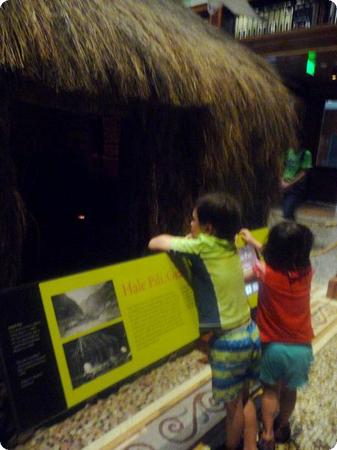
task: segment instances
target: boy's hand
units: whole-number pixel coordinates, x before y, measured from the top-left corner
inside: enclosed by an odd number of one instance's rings
[[[199,362],[203,364],[207,364],[209,361],[209,354],[210,348],[209,344],[210,340],[214,337],[214,333],[211,331],[202,335],[201,335],[197,342],[196,348],[201,352],[203,353],[203,355],[199,360]]]

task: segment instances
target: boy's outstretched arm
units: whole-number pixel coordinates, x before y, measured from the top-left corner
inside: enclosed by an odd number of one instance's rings
[[[174,237],[174,236],[166,234],[162,234],[152,238],[149,242],[147,247],[151,250],[168,251],[171,249],[171,242]]]

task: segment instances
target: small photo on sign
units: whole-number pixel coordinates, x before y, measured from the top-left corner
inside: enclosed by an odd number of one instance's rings
[[[96,326],[114,319],[120,317],[120,312],[113,283],[111,280],[107,282],[89,286],[63,293],[58,295],[52,296],[52,301],[59,330],[61,338],[74,335],[90,329]]]
[[[67,343],[63,346],[70,375],[72,383],[74,389],[96,378],[101,375],[122,365],[131,360],[132,358],[123,323],[122,322]]]

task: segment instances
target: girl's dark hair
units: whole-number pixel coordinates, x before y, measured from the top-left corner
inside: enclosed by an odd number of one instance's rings
[[[310,251],[311,251],[314,239],[313,235],[309,228],[303,225],[292,222],[284,221],[272,227],[269,233],[268,239],[262,253],[267,264],[275,270],[286,271],[307,269],[311,265],[310,260]]]
[[[239,231],[241,227],[241,211],[239,203],[231,195],[219,192],[202,195],[197,201],[195,206],[197,213],[199,222],[202,227],[208,224],[212,225],[214,229],[214,235],[222,239],[225,239],[230,241],[234,241],[235,236]]]

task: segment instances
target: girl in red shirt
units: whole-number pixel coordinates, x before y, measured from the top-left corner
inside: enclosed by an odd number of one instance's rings
[[[246,229],[241,230],[240,234],[247,243],[253,245],[264,258],[264,262],[258,261],[254,269],[254,275],[260,282],[258,306],[257,311],[257,322],[260,332],[263,349],[260,378],[264,388],[262,399],[262,409],[263,431],[258,446],[259,450],[275,450],[275,442],[286,442],[290,437],[289,418],[295,407],[297,389],[301,387],[307,383],[310,366],[313,360],[311,342],[314,335],[311,323],[310,300],[310,291],[312,276],[310,253],[313,243],[313,234],[306,226],[292,222],[281,222],[271,229],[266,243],[264,247],[252,237],[251,233]]]

